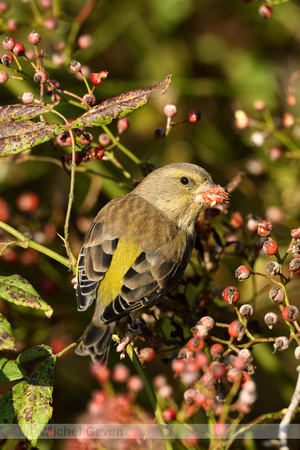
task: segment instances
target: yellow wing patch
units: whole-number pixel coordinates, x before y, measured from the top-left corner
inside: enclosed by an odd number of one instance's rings
[[[122,280],[124,276],[131,267],[142,251],[138,245],[132,243],[129,239],[123,238],[119,240],[119,241],[108,270],[105,275],[104,279],[100,283],[98,291],[98,296],[101,300],[102,307],[107,306],[119,294],[123,284]]]

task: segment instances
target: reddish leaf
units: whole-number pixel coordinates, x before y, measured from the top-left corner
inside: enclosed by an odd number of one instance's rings
[[[5,122],[10,120],[17,121],[25,121],[44,113],[49,112],[49,108],[42,105],[36,104],[17,104],[15,105],[6,105],[0,107],[0,123]]]
[[[82,127],[94,127],[109,124],[114,119],[121,118],[132,112],[142,106],[146,103],[150,94],[157,89],[161,87],[161,93],[164,94],[168,87],[171,80],[171,75],[168,75],[163,81],[143,89],[140,89],[124,93],[116,97],[106,100],[100,104],[95,106],[85,113],[72,123],[72,128]]]
[[[33,122],[29,121],[25,122],[18,122],[8,121],[0,124],[0,157],[18,154],[26,150],[49,140],[58,135],[65,130],[65,126],[60,126],[56,124],[51,124],[44,122]]]

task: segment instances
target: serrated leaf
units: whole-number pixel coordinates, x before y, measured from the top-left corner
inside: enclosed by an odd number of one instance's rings
[[[0,316],[0,350],[16,350],[15,346],[15,342],[14,338],[12,334],[11,327],[10,323],[7,320],[1,313]]]
[[[25,121],[35,117],[42,114],[49,112],[49,108],[42,105],[36,104],[17,104],[15,105],[6,105],[0,107],[0,123],[10,120],[17,121]]]
[[[143,89],[134,90],[122,94],[116,97],[109,99],[94,107],[72,122],[72,128],[83,127],[95,127],[111,123],[113,119],[121,118],[132,112],[142,106],[146,103],[151,93],[159,88],[161,88],[163,95],[165,93],[171,80],[171,75],[168,75],[163,81]]]
[[[22,378],[26,377],[26,373],[22,366],[17,361],[8,359],[3,357],[0,357],[0,382],[9,381],[13,381]]]
[[[53,409],[51,405],[52,400],[54,369],[56,359],[53,357],[46,361],[42,362],[34,373],[30,377],[27,382],[23,392],[22,398],[18,406],[17,417],[18,423],[25,437],[35,446],[39,436],[50,419],[51,418]]]
[[[26,350],[22,353],[18,355],[17,360],[19,363],[23,364],[28,362],[29,361],[44,357],[48,357],[53,355],[51,347],[47,345],[41,344],[40,345],[33,347],[30,348]]]
[[[29,121],[25,122],[19,122],[7,121],[0,124],[0,157],[3,157],[11,155],[15,155],[42,143],[46,142],[64,131],[65,127],[61,125],[47,123],[45,122],[33,122]]]
[[[51,317],[53,311],[50,305],[46,304],[28,281],[19,275],[6,276],[0,276],[0,296],[7,301],[22,306],[44,311],[44,312],[47,317]]]

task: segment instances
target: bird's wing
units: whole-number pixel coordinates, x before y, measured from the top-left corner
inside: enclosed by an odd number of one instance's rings
[[[101,312],[100,318],[101,322],[108,323],[112,321],[118,321],[123,317],[138,309],[151,306],[162,296],[176,286],[182,277],[185,268],[188,262],[192,246],[188,246],[181,260],[176,261],[172,260],[166,261],[163,255],[160,251],[150,252],[141,252],[122,279],[122,285],[120,291],[116,296]],[[99,316],[96,310],[95,319],[97,320]]]
[[[80,252],[78,260],[77,271],[78,284],[76,293],[78,302],[78,310],[83,311],[85,310],[93,303],[99,283],[103,278],[109,267],[118,244],[118,237],[107,230],[104,223],[94,221],[89,229],[85,239],[85,242]]]

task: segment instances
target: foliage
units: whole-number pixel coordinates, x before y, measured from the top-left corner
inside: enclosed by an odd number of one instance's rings
[[[0,421],[3,426],[18,423],[27,441],[18,441],[18,446],[75,449],[81,442],[72,438],[58,443],[38,438],[45,429],[50,437],[57,424],[117,424],[126,426],[126,440],[91,439],[87,433],[86,448],[151,448],[151,423],[163,425],[161,439],[156,441],[159,448],[223,448],[248,447],[249,438],[239,442],[243,432],[256,432],[256,424],[299,420],[296,365],[300,355],[300,328],[298,323],[300,255],[299,142],[299,54],[295,39],[300,18],[299,6],[293,1],[245,2],[229,1],[225,9],[221,0],[125,2],[18,0],[10,4],[0,0],[0,25],[3,37],[0,122],[0,227],[2,240],[0,267],[0,380],[1,384]],[[92,218],[106,201],[133,188],[154,167],[177,161],[192,161],[204,167],[232,194],[230,203],[205,209],[196,223],[197,239],[191,262],[179,287],[141,317],[142,334],[130,345],[125,323],[118,327],[108,367],[81,359],[72,352],[90,317],[77,312],[71,278],[76,271],[76,256]],[[196,424],[208,424],[204,438],[200,442]],[[10,439],[1,443],[6,450],[16,443]],[[287,436],[280,434],[282,445]],[[166,439],[174,430],[174,439]]]

